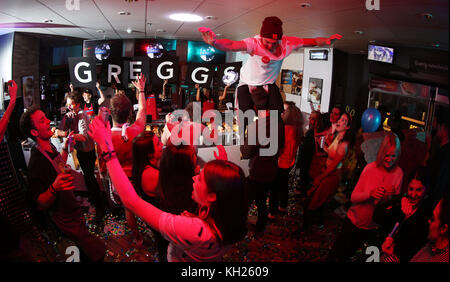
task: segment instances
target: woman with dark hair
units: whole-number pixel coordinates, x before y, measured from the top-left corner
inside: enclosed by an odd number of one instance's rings
[[[163,211],[175,214],[180,214],[185,211],[192,213],[197,212],[197,205],[191,198],[192,193],[193,177],[198,173],[197,158],[194,146],[184,145],[175,146],[170,144],[164,149],[160,163],[159,175],[158,194],[160,203],[160,207]]]
[[[300,109],[292,102],[284,102],[284,111],[281,115],[284,125],[285,139],[285,143],[283,147],[280,151],[280,155],[278,161],[278,172],[275,185],[271,185],[270,190],[269,205],[270,205],[268,217],[270,219],[274,219],[277,211],[286,212],[288,197],[288,184],[289,174],[295,163],[295,159],[299,145],[303,136],[302,123],[302,115]]]
[[[199,173],[199,166],[197,166],[197,158],[195,148],[189,145],[183,145],[175,146],[170,144],[164,149],[160,163],[159,178],[157,191],[159,203],[159,208],[163,211],[178,215],[187,212],[194,215],[197,211],[197,204],[192,198],[193,177]],[[167,260],[167,248],[170,243],[159,235],[157,239],[158,252],[161,260]]]
[[[157,188],[159,176],[159,167],[163,146],[158,137],[151,131],[144,131],[137,136],[133,141],[132,150],[132,175],[131,179],[136,192],[142,199],[154,205],[158,206]],[[126,214],[128,224],[135,236],[136,243],[139,247],[143,244],[143,239],[139,232],[134,214],[133,215],[129,209]],[[161,235],[155,234],[158,245],[162,240]]]
[[[446,194],[438,203],[433,211],[433,215],[429,221],[429,229],[428,238],[429,242],[411,259],[411,262],[449,262],[449,235],[448,231],[449,219],[449,205],[448,194]]]
[[[162,144],[154,133],[150,131],[144,131],[136,137],[133,141],[132,154],[133,152],[132,181],[135,189],[139,196],[150,203],[156,204],[157,194],[157,188],[159,176],[159,166],[162,153]]]
[[[343,166],[343,161],[347,153],[352,140],[351,141],[350,129],[352,120],[350,115],[344,112],[337,121],[335,127],[336,134],[333,140],[329,146],[322,147],[327,154],[326,166],[314,180],[313,186],[308,192],[307,205],[304,212],[304,221],[302,229],[306,232],[311,225],[314,214],[318,213],[320,224],[323,224],[323,214],[322,214],[324,205],[337,189],[341,179],[341,170]]]
[[[231,248],[232,244],[242,240],[247,232],[247,214],[248,210],[246,195],[245,178],[242,168],[228,161],[222,160],[215,160],[207,163],[199,175],[193,177],[194,180],[192,198],[198,205],[198,212],[196,216],[189,214],[177,215],[164,212],[139,197],[123,171],[115,155],[111,140],[111,135],[101,120],[97,118],[90,124],[90,133],[97,143],[103,150],[109,173],[123,203],[130,210],[153,228],[161,233],[170,243],[168,250],[168,261],[220,261],[225,253]]]
[[[363,170],[351,196],[351,201],[352,205],[348,211],[341,233],[338,237],[330,254],[329,260],[334,261],[343,261],[349,259],[354,253],[364,242],[368,242],[373,245],[377,243],[376,240],[378,226],[373,219],[373,214],[377,205],[389,199],[393,196],[400,194],[403,175],[402,169],[398,166],[397,161],[400,154],[400,142],[394,133],[388,132],[378,150],[376,161],[368,164]]]
[[[212,96],[212,89],[209,87],[203,87],[201,91],[199,84],[196,84],[195,87],[197,89],[196,96],[196,101],[202,103],[202,113],[206,112],[208,110],[213,110],[216,108],[213,97]],[[202,91],[202,93],[199,92]]]
[[[429,197],[425,197],[427,189],[425,179],[426,176],[424,167],[419,167],[413,172],[409,182],[406,195],[399,195],[395,197],[390,201],[380,204],[375,210],[373,217],[375,222],[386,232],[391,232],[397,224],[395,231],[387,236],[382,246],[384,254],[381,260],[386,262],[399,260],[402,261],[410,261],[413,256],[424,246],[427,240],[428,226],[428,221],[432,213],[433,207]]]

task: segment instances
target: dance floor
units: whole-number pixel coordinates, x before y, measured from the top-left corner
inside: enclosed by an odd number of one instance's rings
[[[287,213],[279,213],[276,219],[270,220],[263,234],[255,233],[252,227],[256,221],[257,208],[253,205],[249,211],[249,232],[243,241],[235,244],[230,252],[225,255],[224,261],[229,262],[324,262],[339,231],[345,214],[345,195],[341,193],[329,202],[325,211],[325,220],[323,226],[314,225],[309,233],[297,235],[293,231],[298,228],[303,210],[302,206],[305,199],[297,196],[291,187],[289,194],[289,201]],[[105,262],[157,262],[158,261],[154,234],[142,221],[138,221],[139,228],[144,237],[144,243],[139,247],[134,244],[130,229],[126,225],[124,217],[107,214],[104,219],[104,227],[99,229],[93,222],[95,211],[89,204],[85,197],[80,199],[85,207],[86,224],[91,232],[104,240],[108,249]],[[31,254],[36,261],[66,261],[65,249],[74,244],[57,232],[41,232],[42,236],[41,240],[34,239],[26,239],[27,249],[32,249]]]

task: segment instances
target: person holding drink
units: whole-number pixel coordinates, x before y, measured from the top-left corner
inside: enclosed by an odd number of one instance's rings
[[[47,213],[60,231],[74,242],[80,249],[81,261],[91,261],[95,262],[102,261],[106,253],[106,246],[100,239],[90,233],[86,226],[86,221],[83,215],[80,204],[77,200],[73,191],[75,188],[70,168],[66,166],[67,157],[70,150],[73,150],[73,146],[69,146],[69,137],[64,144],[62,154],[59,153],[50,141],[53,133],[50,127],[50,121],[43,112],[36,107],[30,107],[22,115],[20,121],[20,128],[25,135],[35,140],[37,145],[32,149],[30,159],[28,166],[28,175],[31,197],[41,215]]]
[[[352,205],[348,211],[341,233],[338,237],[330,254],[328,260],[331,261],[344,261],[350,258],[355,252],[364,242],[368,242],[372,245],[377,245],[376,238],[378,226],[374,220],[373,216],[375,209],[379,204],[389,200],[392,196],[400,194],[403,175],[403,170],[396,164],[400,154],[400,142],[394,133],[388,133],[383,140],[377,155],[376,161],[366,165],[360,176],[359,180],[352,193],[351,198]]]

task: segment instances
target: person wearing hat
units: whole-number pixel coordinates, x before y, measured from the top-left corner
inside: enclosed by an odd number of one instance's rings
[[[240,72],[240,80],[237,91],[237,98],[239,109],[244,112],[255,107],[273,110],[278,110],[280,115],[283,111],[283,101],[279,90],[275,83],[281,69],[284,58],[300,47],[330,45],[332,39],[340,39],[341,35],[335,35],[328,38],[319,37],[310,39],[286,36],[283,35],[282,22],[279,18],[274,16],[264,18],[259,35],[239,41],[235,41],[227,39],[217,39],[214,33],[211,29],[203,27],[198,29],[202,34],[204,42],[220,50],[227,52],[237,52],[241,51],[250,54],[249,58],[243,65]]]

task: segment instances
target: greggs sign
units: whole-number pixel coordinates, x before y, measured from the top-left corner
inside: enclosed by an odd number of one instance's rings
[[[155,85],[162,85],[163,81],[167,79],[169,83],[179,83],[179,67],[178,58],[156,59],[150,59],[147,57],[135,57],[128,59],[116,59],[104,61],[99,70],[95,58],[91,57],[73,57],[69,59],[69,67],[70,79],[74,87],[91,88],[95,88],[96,80],[100,80],[102,85],[109,86],[113,83],[117,84],[126,85],[137,78],[138,75],[142,73],[146,77],[151,79],[146,81]],[[233,71],[239,74],[242,62],[236,63],[231,63],[218,65],[202,64],[189,64],[186,75],[185,84],[190,84],[209,85],[215,75],[219,79],[219,84],[223,86],[222,77],[229,71]]]

